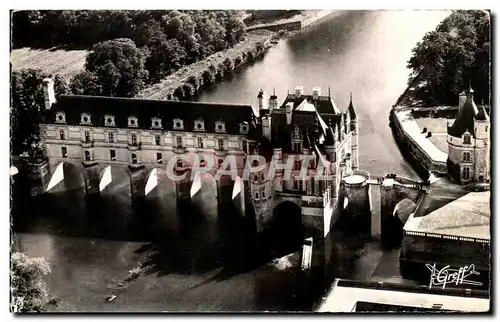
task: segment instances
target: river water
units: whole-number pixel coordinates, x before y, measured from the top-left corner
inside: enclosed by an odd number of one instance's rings
[[[176,205],[172,184],[160,170],[158,188],[144,200],[131,202],[127,175],[113,168],[114,180],[98,198],[85,197],[82,178],[70,168],[66,173],[67,180],[45,196],[27,199],[16,196],[12,201],[13,231],[13,248],[32,256],[43,256],[52,266],[52,273],[45,278],[51,293],[61,301],[57,310],[67,311],[203,311],[311,310],[334,277],[372,279],[376,272],[392,270],[373,264],[395,256],[395,252],[385,252],[375,243],[355,239],[344,239],[335,234],[313,253],[313,270],[306,274],[295,269],[299,255],[295,253],[281,260],[279,265],[269,264],[270,259],[298,250],[298,244],[288,249],[255,249],[245,221],[235,216],[231,207],[218,209],[213,188],[206,184],[190,206]],[[257,91],[262,88],[269,94],[275,89],[280,100],[297,85],[303,85],[307,93],[316,85],[326,94],[330,85],[331,96],[341,109],[346,109],[351,91],[360,124],[360,168],[378,176],[391,172],[416,179],[416,174],[404,160],[395,143],[388,125],[388,112],[406,86],[408,72],[406,62],[411,55],[411,49],[427,31],[432,30],[449,13],[440,11],[359,11],[345,12],[338,11],[320,23],[281,41],[261,60],[239,71],[230,79],[204,90],[198,97],[198,101],[255,104]],[[143,275],[131,281],[125,281],[129,271],[140,263],[146,268]],[[105,301],[105,296],[118,295],[112,302]]]

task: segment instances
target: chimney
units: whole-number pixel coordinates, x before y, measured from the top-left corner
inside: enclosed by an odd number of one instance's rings
[[[304,86],[296,86],[295,90],[295,94],[297,98],[299,98],[304,94],[303,87]]]
[[[271,114],[273,110],[278,108],[278,101],[277,97],[275,93],[275,91],[273,88],[273,93],[269,98],[269,104],[268,104],[270,111]]]
[[[312,90],[312,95],[314,100],[317,100],[321,94],[321,88],[319,87],[314,87]]]
[[[267,138],[270,142],[272,138],[271,135],[271,117],[263,117],[262,120],[262,132],[263,136]]]
[[[45,78],[43,81],[43,90],[45,105],[45,109],[49,110],[54,103],[56,102],[54,88],[54,83],[53,79],[49,78]]]
[[[293,102],[290,102],[286,104],[286,121],[289,126],[291,124],[292,116]]]
[[[258,98],[258,104],[259,110],[266,108],[264,107],[264,103],[263,99],[264,97],[264,93],[263,89],[260,89],[258,93],[257,100]]]

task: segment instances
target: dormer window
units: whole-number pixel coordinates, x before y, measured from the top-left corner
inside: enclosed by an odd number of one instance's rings
[[[218,121],[216,122],[215,123],[215,132],[218,133],[225,133],[226,131],[225,127],[225,123],[222,121]]]
[[[151,128],[156,129],[162,129],[162,124],[161,119],[157,117],[153,117],[151,120]]]
[[[247,122],[243,122],[241,123],[240,124],[240,134],[248,134],[249,128],[248,124]]]
[[[61,111],[60,111],[56,113],[55,117],[55,121],[56,123],[65,124],[66,122],[65,113]]]
[[[184,129],[183,120],[182,120],[178,118],[177,118],[173,120],[173,129],[176,130],[182,130]]]
[[[115,126],[115,120],[114,116],[110,115],[105,115],[104,118],[104,122],[105,126]]]
[[[134,128],[138,127],[138,121],[137,117],[131,116],[129,117],[128,118],[128,127],[134,127]]]
[[[204,122],[203,120],[199,119],[194,121],[194,131],[205,131]]]
[[[297,126],[295,126],[294,129],[293,135],[293,139],[299,139],[301,138],[300,131],[299,127]]]
[[[471,135],[469,134],[465,134],[463,138],[463,143],[466,144],[471,144]]]
[[[82,113],[81,116],[81,125],[91,125],[91,117],[89,113]]]

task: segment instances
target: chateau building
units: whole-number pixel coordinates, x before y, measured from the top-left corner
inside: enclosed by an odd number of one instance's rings
[[[247,148],[246,140],[254,116],[250,105],[211,104],[194,102],[162,101],[122,98],[69,95],[63,95],[55,100],[52,80],[48,79],[45,82],[45,107],[41,129],[46,157],[54,162],[81,161],[88,164],[99,162],[115,164],[160,166],[176,155],[184,155],[177,161],[179,166],[188,166],[194,164],[194,157],[213,157],[218,160],[216,164],[221,164],[225,156],[229,154],[236,156],[237,166],[242,169]]]
[[[358,168],[358,121],[351,97],[347,111],[341,112],[329,95],[321,95],[321,88],[314,87],[311,94],[304,94],[303,86],[296,86],[294,93],[288,93],[283,102],[279,104],[275,93],[269,96],[269,100],[265,103],[264,92],[260,91],[257,96],[259,112],[257,120],[257,130],[260,135],[259,142],[249,141],[251,148],[250,152],[266,156],[269,162],[272,156],[284,163],[293,160],[289,167],[293,171],[288,179],[279,171],[274,178],[266,178],[267,168],[250,179],[250,189],[257,216],[265,216],[282,199],[290,198],[290,194],[301,196],[316,196],[321,197],[315,210],[302,206],[303,222],[310,220],[310,230],[321,230],[323,235],[328,232],[331,213],[331,209],[335,207],[338,198],[341,179]],[[306,180],[300,175],[303,158],[308,158],[309,162]],[[259,222],[264,226],[270,219],[260,217]],[[302,205],[307,204],[306,198],[302,198]]]
[[[459,108],[458,115],[452,126],[448,126],[447,141],[449,150],[448,157],[448,172],[451,177],[461,183],[476,182],[490,182],[490,118],[483,105],[478,108],[474,102],[473,89],[467,91],[460,94],[459,99]]]
[[[321,88],[315,87],[309,95],[304,94],[303,87],[299,86],[279,104],[277,96],[273,93],[266,103],[262,89],[257,96],[258,112],[254,112],[250,105],[236,105],[193,102],[166,101],[73,95],[62,95],[55,99],[52,79],[45,79],[44,84],[45,108],[42,112],[41,134],[45,156],[48,160],[50,170],[61,164],[71,163],[83,168],[87,193],[99,192],[103,168],[112,165],[126,165],[132,170],[140,168],[161,168],[175,157],[177,168],[187,169],[209,158],[215,159],[214,168],[219,169],[228,155],[235,156],[239,176],[243,173],[249,155],[265,156],[267,164],[261,172],[253,173],[245,184],[250,194],[250,199],[256,213],[257,231],[264,230],[273,220],[271,213],[276,206],[286,200],[294,202],[301,209],[303,226],[316,230],[323,238],[328,232],[333,209],[337,203],[341,179],[358,169],[358,119],[351,99],[347,110],[342,113],[329,95],[321,95]],[[290,160],[291,177],[287,177],[282,169],[277,169],[275,177],[269,178],[269,169],[273,156],[283,166]],[[144,179],[137,180],[131,173],[132,197],[144,195]],[[303,158],[307,156],[306,173],[302,174]],[[45,178],[41,184],[42,193],[48,188]]]

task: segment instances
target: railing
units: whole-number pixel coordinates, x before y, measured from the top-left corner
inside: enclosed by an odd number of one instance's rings
[[[490,243],[490,240],[477,238],[466,237],[441,234],[431,233],[425,232],[409,231],[405,231],[404,233],[405,235],[416,236],[428,237],[446,239],[462,241],[466,241],[480,243]]]

